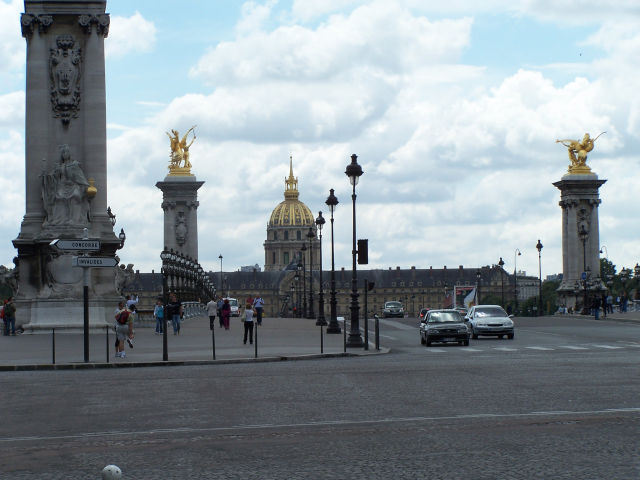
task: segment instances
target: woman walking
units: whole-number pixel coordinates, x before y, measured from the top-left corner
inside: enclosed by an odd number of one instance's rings
[[[154,318],[156,319],[156,323],[155,334],[163,334],[164,307],[162,301],[159,297],[154,308]]]
[[[222,317],[224,328],[229,331],[230,321],[230,317],[231,307],[228,299],[224,299],[224,301],[222,309]]]
[[[245,308],[243,313],[244,331],[244,344],[248,343],[246,342],[248,337],[250,344],[253,344],[253,334],[254,322],[253,320],[255,311],[252,305],[248,303]]]

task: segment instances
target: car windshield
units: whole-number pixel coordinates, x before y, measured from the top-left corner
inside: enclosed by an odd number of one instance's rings
[[[475,314],[478,317],[506,317],[508,316],[502,308],[498,307],[484,307],[476,309]]]
[[[237,299],[229,299],[229,302],[231,306],[235,306],[236,307],[238,306],[238,302]]]
[[[431,323],[459,323],[462,321],[459,312],[434,312],[429,315],[428,322]]]
[[[386,308],[397,308],[401,307],[401,303],[399,302],[387,302],[385,305]]]

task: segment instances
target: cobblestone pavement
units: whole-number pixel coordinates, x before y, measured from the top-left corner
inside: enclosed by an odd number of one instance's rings
[[[320,359],[301,362],[252,363],[165,368],[0,372],[0,397],[5,407],[0,425],[0,479],[98,479],[101,468],[111,463],[121,466],[125,479],[416,479],[639,479],[640,387],[638,348],[572,350],[558,346],[588,345],[640,344],[640,326],[623,323],[598,323],[572,319],[557,320],[518,321],[515,341],[488,339],[473,341],[470,347],[441,347],[438,354],[421,345],[411,320],[386,323],[383,332],[392,351],[390,355]],[[549,350],[526,349],[535,345],[548,346]],[[513,347],[515,351],[499,351],[500,345]],[[584,329],[576,332],[577,321]]]

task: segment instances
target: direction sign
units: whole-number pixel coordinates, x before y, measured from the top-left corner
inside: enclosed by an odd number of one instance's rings
[[[61,250],[72,250],[95,251],[100,250],[100,240],[78,239],[55,239],[49,244]]]
[[[82,256],[73,257],[73,266],[78,267],[114,267],[118,263],[115,258],[111,257],[100,257]]]
[[[582,272],[581,277],[582,280],[584,280],[588,277],[587,276],[586,272]]]

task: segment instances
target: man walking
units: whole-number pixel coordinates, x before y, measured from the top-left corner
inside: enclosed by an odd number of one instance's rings
[[[224,303],[222,297],[219,297],[217,303],[217,316],[218,314],[220,328],[224,327],[222,315],[222,310]]]
[[[262,324],[263,309],[264,305],[264,301],[261,297],[260,294],[257,294],[254,300],[253,305],[255,309],[256,313],[256,321],[259,326]]]
[[[213,298],[207,303],[206,307],[210,322],[210,330],[214,330],[214,323],[216,315],[217,309],[217,304],[214,300]]]
[[[16,308],[13,302],[13,298],[12,296],[8,298],[3,310],[4,314],[4,335],[8,335],[10,334],[14,336],[16,335],[15,328],[15,316]]]

